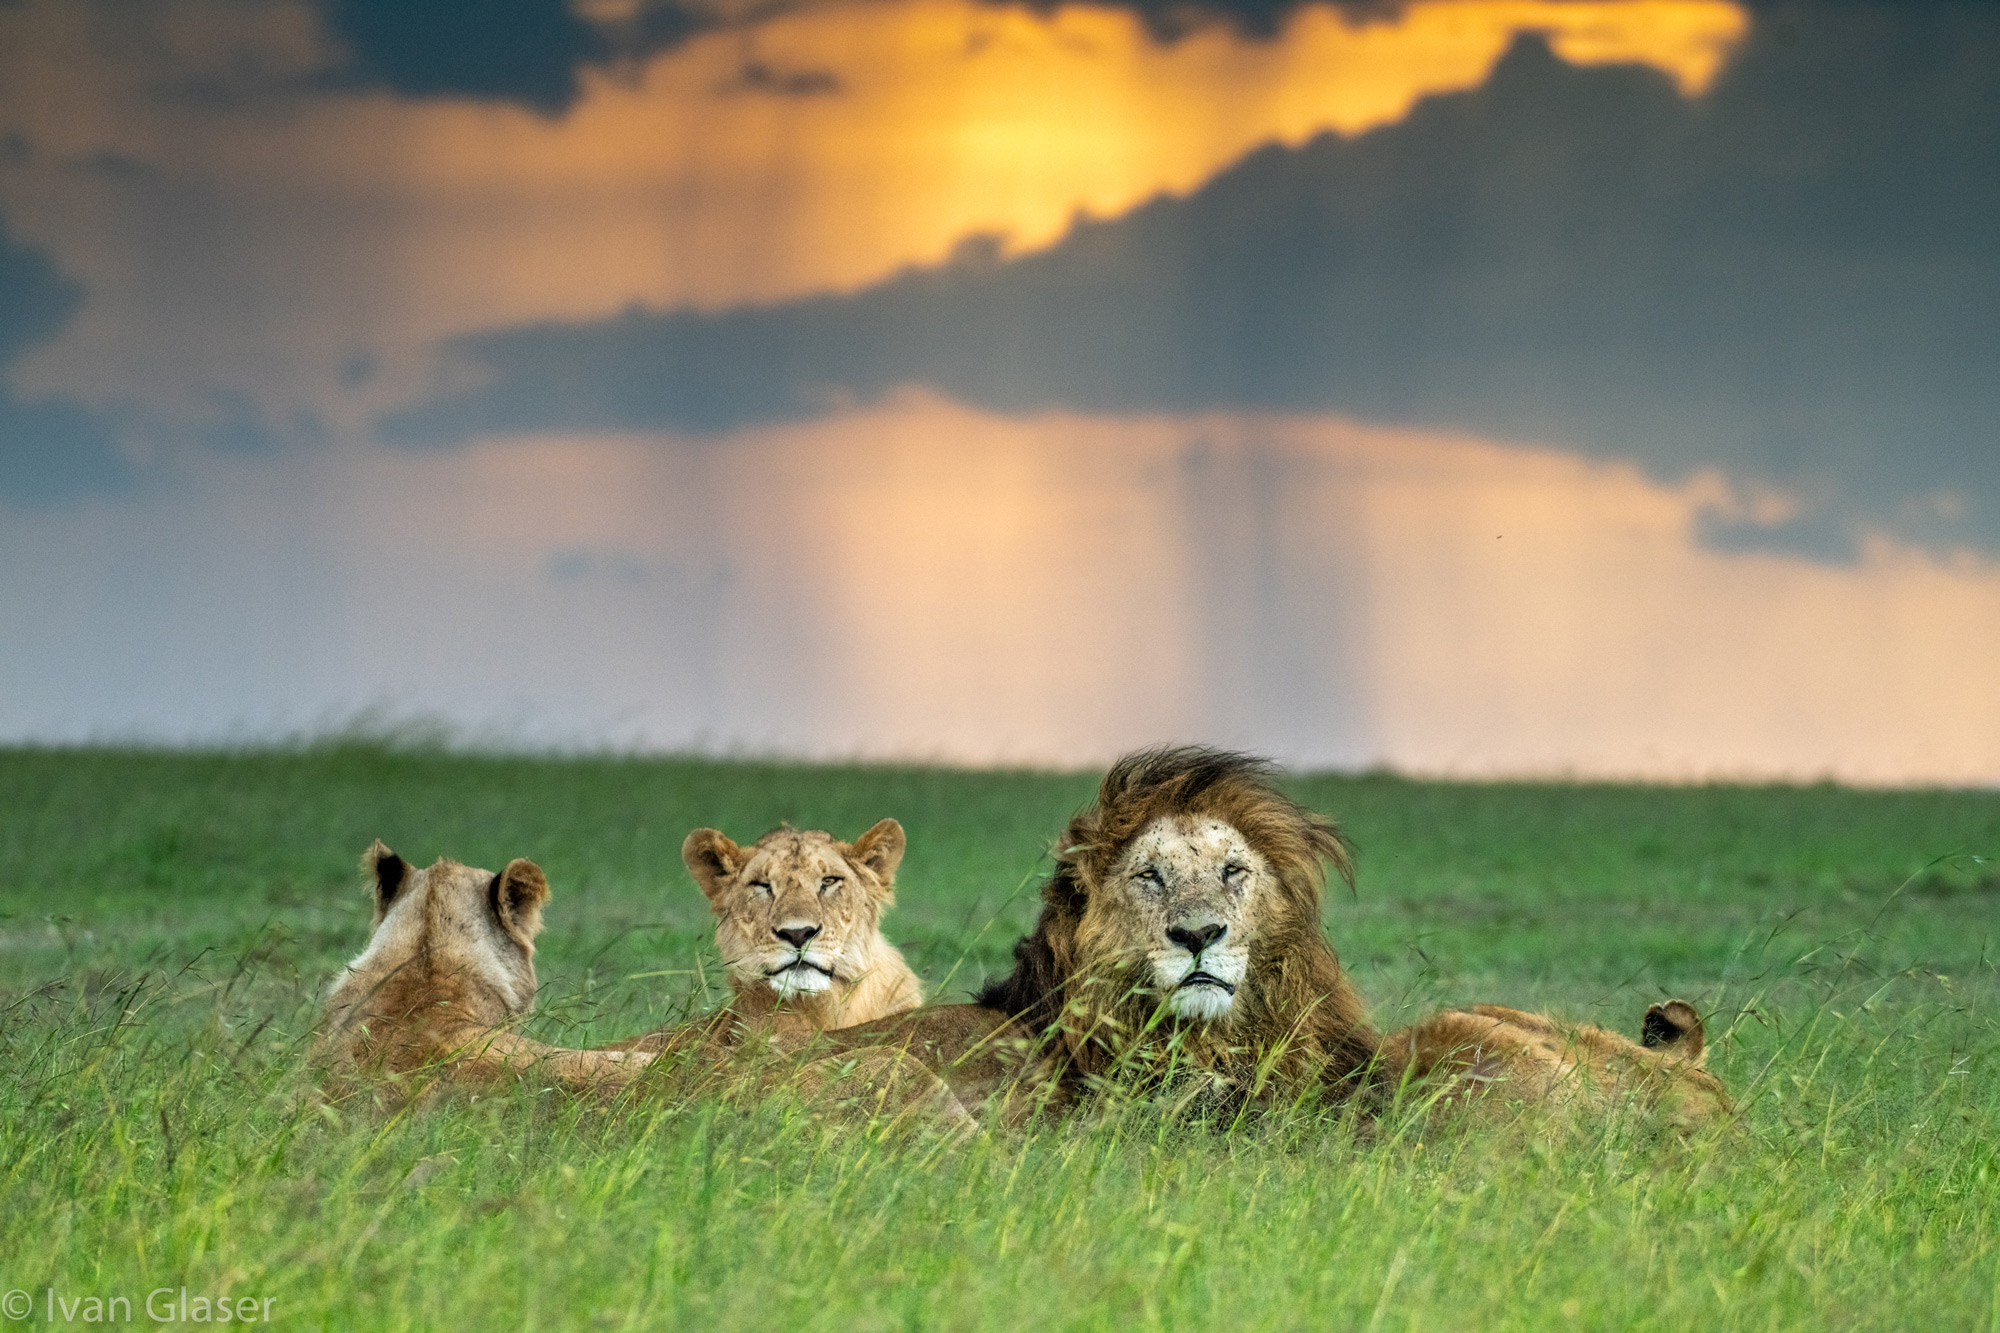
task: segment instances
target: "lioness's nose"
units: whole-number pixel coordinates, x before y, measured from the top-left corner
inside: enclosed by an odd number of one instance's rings
[[[1169,940],[1181,946],[1191,954],[1197,956],[1210,945],[1225,935],[1227,930],[1226,923],[1211,922],[1192,926],[1174,926],[1167,929],[1166,933]]]
[[[774,935],[796,948],[802,948],[821,931],[820,925],[804,925],[786,926],[774,928]]]

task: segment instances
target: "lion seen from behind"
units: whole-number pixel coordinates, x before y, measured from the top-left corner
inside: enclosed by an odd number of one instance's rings
[[[433,1069],[455,1082],[488,1081],[508,1072],[537,1071],[571,1087],[616,1087],[644,1067],[651,1057],[565,1049],[530,1040],[506,1029],[531,1010],[536,996],[535,945],[550,892],[543,870],[530,860],[514,859],[498,874],[444,859],[418,870],[377,839],[361,859],[374,904],[370,939],[365,949],[343,968],[329,992],[317,1038],[317,1060],[343,1086],[365,1075],[392,1082]]]

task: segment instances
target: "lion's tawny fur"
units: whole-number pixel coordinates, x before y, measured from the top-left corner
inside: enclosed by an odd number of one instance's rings
[[[1443,1011],[1382,1040],[1319,925],[1325,864],[1352,881],[1350,849],[1332,824],[1276,791],[1268,764],[1246,756],[1196,748],[1145,751],[1122,760],[1105,776],[1096,800],[1072,820],[1055,847],[1056,869],[1044,884],[1042,910],[1033,932],[1016,945],[1014,972],[984,988],[976,1003],[918,1010],[834,1033],[829,1040],[849,1050],[880,1043],[913,1054],[945,1078],[966,1104],[1061,1105],[1092,1084],[1156,1069],[1155,1054],[1195,1066],[1243,1088],[1289,1097],[1307,1089],[1340,1097],[1364,1090],[1363,1108],[1379,1108],[1406,1079],[1447,1103],[1501,1091],[1515,1099],[1602,1107],[1633,1095],[1685,1128],[1729,1112],[1722,1084],[1705,1070],[1701,1019],[1684,1001],[1656,1005],[1645,1015],[1643,1046],[1612,1032],[1495,1006]],[[1224,1022],[1162,1022],[1160,988],[1133,965],[1149,942],[1116,938],[1124,917],[1099,912],[1096,929],[1084,929],[1091,898],[1116,874],[1130,874],[1128,857],[1143,834],[1163,828],[1185,841],[1210,820],[1238,831],[1275,878],[1238,992]]]
[[[1326,865],[1351,878],[1351,852],[1333,823],[1278,792],[1267,761],[1199,746],[1142,751],[1118,761],[1102,780],[1095,800],[1072,819],[1054,849],[1056,867],[1042,887],[1042,911],[1033,932],[1016,946],[1014,972],[981,991],[979,1005],[1009,1016],[1047,1041],[1065,1082],[1086,1082],[1145,1065],[1158,1053],[1250,1088],[1254,1084],[1285,1098],[1311,1087],[1342,1095],[1353,1090],[1375,1055],[1378,1038],[1320,923]],[[1262,898],[1247,968],[1227,1022],[1161,1021],[1159,997],[1133,981],[1131,959],[1153,946],[1150,940],[1110,938],[1085,927],[1093,895],[1102,892],[1130,846],[1148,829],[1174,820],[1215,821],[1238,832],[1267,867],[1276,890]]]
[[[854,1025],[919,1007],[922,1002],[921,981],[880,929],[882,914],[895,904],[896,875],[907,843],[898,821],[884,818],[849,844],[821,831],[780,827],[743,848],[715,829],[696,829],[683,842],[683,861],[710,903],[717,922],[716,938],[733,995],[721,1013],[606,1048],[669,1052],[696,1044],[734,1045],[751,1035],[793,1037]],[[816,989],[789,980],[798,973]],[[789,928],[801,942],[780,936]]]
[[[928,1006],[822,1034],[807,1049],[828,1046],[850,1054],[883,1047],[917,1061],[937,1075],[965,1108],[977,1108],[982,1117],[1009,1123],[1039,1106],[1062,1100],[1061,1085],[1047,1082],[1048,1062],[1040,1056],[1037,1034],[1005,1013],[976,1002]]]
[[[516,858],[498,875],[442,858],[426,869],[414,869],[377,839],[361,860],[375,902],[369,944],[339,975],[329,993],[317,1039],[318,1059],[341,1083],[368,1076],[392,1079],[431,1068],[459,1082],[531,1070],[566,1084],[600,1086],[618,1083],[644,1067],[650,1057],[570,1050],[532,1041],[506,1029],[531,1009],[535,998],[534,942],[550,892],[545,875],[533,862]]]
[[[1640,1024],[1645,1045],[1595,1025],[1566,1022],[1493,1004],[1437,1012],[1387,1037],[1383,1044],[1385,1073],[1447,1103],[1495,1097],[1503,1102],[1565,1105],[1599,1113],[1629,1101],[1680,1129],[1693,1129],[1730,1115],[1734,1108],[1721,1082],[1705,1069],[1705,1030],[1697,1012],[1684,1001],[1672,1000],[1650,1007]]]

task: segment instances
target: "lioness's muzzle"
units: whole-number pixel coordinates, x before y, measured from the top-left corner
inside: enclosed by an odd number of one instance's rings
[[[770,977],[778,976],[786,972],[798,969],[807,969],[821,973],[831,980],[836,976],[832,968],[814,962],[803,956],[799,956],[765,973]]]

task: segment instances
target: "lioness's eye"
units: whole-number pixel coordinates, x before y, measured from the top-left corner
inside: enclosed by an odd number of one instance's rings
[[[772,885],[770,881],[760,880],[751,882],[751,889],[761,896],[769,896],[772,892]]]
[[[843,881],[843,877],[836,875],[829,875],[822,878],[820,885],[821,892],[826,893],[836,889]]]

